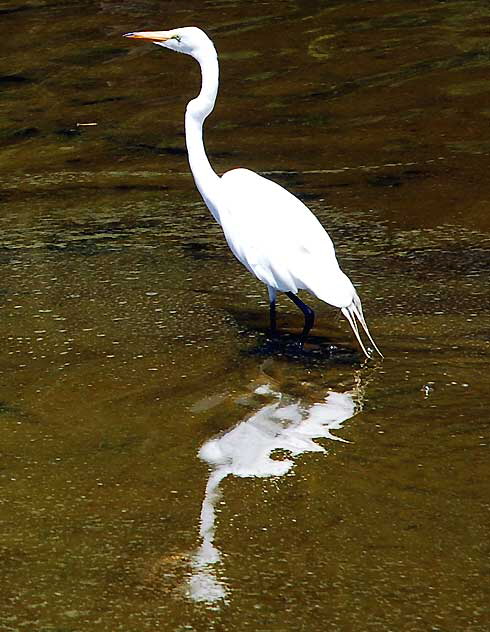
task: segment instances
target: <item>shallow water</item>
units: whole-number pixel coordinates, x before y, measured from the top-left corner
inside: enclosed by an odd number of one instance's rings
[[[151,1],[75,3],[26,0],[1,3],[4,51],[1,73],[0,242],[0,389],[1,454],[0,628],[7,631],[304,630],[487,631],[490,627],[489,313],[490,189],[487,176],[490,141],[487,134],[490,9],[487,2],[213,2],[159,3]],[[121,39],[124,31],[198,24],[210,32],[220,53],[222,82],[216,110],[206,125],[207,147],[218,172],[243,164],[269,176],[302,197],[331,232],[342,266],[359,289],[371,329],[386,358],[364,363],[347,325],[332,308],[313,301],[318,321],[303,356],[290,346],[301,329],[302,317],[287,299],[279,299],[280,343],[267,341],[267,297],[263,287],[234,260],[194,187],[186,162],[182,111],[199,86],[198,68],[191,59]]]

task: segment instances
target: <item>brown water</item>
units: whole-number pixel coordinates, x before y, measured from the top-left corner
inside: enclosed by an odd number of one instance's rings
[[[2,430],[0,472],[0,630],[41,632],[192,630],[486,631],[490,629],[489,300],[490,6],[484,1],[179,2],[14,0],[0,3],[3,57],[0,75],[1,142],[0,421]],[[207,123],[207,145],[217,171],[243,165],[268,175],[306,200],[332,234],[342,266],[359,288],[372,331],[386,357],[383,362],[363,363],[347,325],[330,307],[317,303],[317,324],[305,355],[296,358],[285,343],[301,330],[302,317],[289,301],[279,300],[282,344],[272,349],[267,343],[266,290],[235,261],[194,188],[186,163],[182,112],[199,87],[199,67],[189,58],[120,38],[128,30],[167,28],[193,24],[209,30],[220,52],[222,81],[217,109]]]

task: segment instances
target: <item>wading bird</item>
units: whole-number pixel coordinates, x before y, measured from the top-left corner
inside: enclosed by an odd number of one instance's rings
[[[216,50],[208,36],[198,27],[186,27],[165,31],[129,32],[124,37],[149,41],[168,49],[189,55],[198,61],[202,76],[202,83],[199,95],[188,103],[185,116],[185,130],[189,164],[198,190],[214,218],[221,226],[229,247],[238,260],[268,288],[271,332],[276,333],[276,294],[283,291],[304,313],[304,326],[301,337],[302,345],[314,323],[314,311],[297,296],[298,290],[306,290],[320,299],[340,309],[348,321],[365,355],[369,357],[358,330],[357,319],[377,352],[381,354],[370,334],[364,318],[360,300],[351,281],[340,269],[331,239],[313,213],[296,197],[277,184],[247,169],[240,168],[231,170],[220,177],[213,170],[206,154],[203,139],[203,122],[214,108],[219,82],[219,68]]]

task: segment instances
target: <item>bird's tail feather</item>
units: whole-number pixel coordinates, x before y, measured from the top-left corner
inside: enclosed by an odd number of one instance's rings
[[[381,357],[384,357],[374,341],[369,331],[363,314],[361,302],[356,293],[350,305],[340,309],[348,321],[364,353],[368,358],[370,355],[366,349],[361,339],[357,323],[358,320],[374,348]]]

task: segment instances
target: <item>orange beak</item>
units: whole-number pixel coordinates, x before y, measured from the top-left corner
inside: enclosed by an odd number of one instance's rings
[[[157,32],[149,31],[145,31],[141,32],[132,32],[122,35],[127,38],[136,39],[140,39],[148,41],[157,42],[163,42],[172,38],[164,31],[155,31]]]

